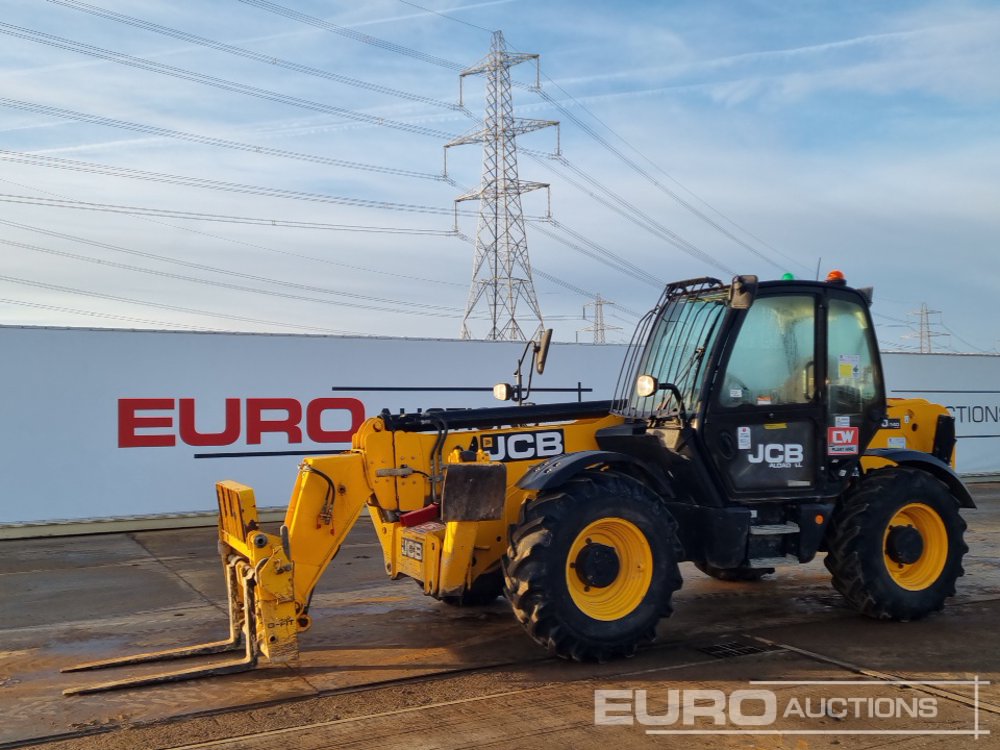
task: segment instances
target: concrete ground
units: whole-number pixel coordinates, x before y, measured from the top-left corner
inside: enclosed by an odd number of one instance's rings
[[[675,596],[675,614],[660,626],[659,641],[629,661],[585,666],[551,659],[527,637],[502,599],[487,607],[456,609],[424,597],[412,581],[385,579],[378,545],[367,523],[360,524],[320,584],[312,606],[315,624],[301,639],[302,656],[295,666],[262,666],[250,673],[97,695],[62,697],[62,689],[112,678],[96,673],[60,674],[60,668],[79,662],[221,638],[226,632],[224,581],[216,558],[213,528],[0,542],[0,748],[42,745],[53,748],[383,748],[542,748],[673,747],[696,748],[1000,748],[1000,484],[974,486],[979,509],[967,512],[969,552],[957,595],[942,612],[915,623],[874,622],[847,610],[821,562],[783,568],[759,583],[720,583],[684,564],[685,587]],[[720,726],[692,715],[722,699]],[[676,721],[667,711],[681,705]]]

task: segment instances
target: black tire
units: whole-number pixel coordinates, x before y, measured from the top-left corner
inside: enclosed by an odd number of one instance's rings
[[[946,599],[954,595],[957,578],[963,575],[962,558],[969,549],[962,538],[967,525],[959,514],[957,501],[945,485],[928,473],[917,469],[890,467],[869,472],[842,502],[831,519],[827,537],[828,552],[825,563],[832,576],[833,585],[857,611],[875,619],[914,620],[941,609]],[[904,522],[914,507],[920,508],[915,524]],[[897,529],[911,538],[893,542]],[[913,542],[913,531],[918,531],[919,542]]]
[[[557,489],[544,492],[522,507],[520,521],[513,531],[504,564],[505,592],[517,617],[531,637],[559,657],[581,661],[601,661],[632,656],[639,645],[654,641],[657,622],[672,613],[671,596],[682,584],[677,562],[681,554],[676,532],[676,523],[656,493],[629,476],[609,471],[588,471]],[[627,530],[628,541],[616,547],[591,542],[590,536],[599,536],[603,531],[592,532],[595,526]],[[587,598],[612,594],[634,585],[610,610],[599,612]],[[634,566],[628,565],[642,555],[652,563]],[[630,576],[622,576],[619,564],[633,571]],[[600,576],[603,580],[586,577],[592,574]],[[574,597],[583,597],[583,607]],[[584,550],[571,553],[582,544]]]
[[[470,606],[483,606],[491,603],[503,594],[503,578],[502,571],[498,569],[481,574],[464,593],[458,596],[444,596],[439,600],[449,605],[461,607]]]
[[[775,568],[751,568],[747,567],[725,568],[720,568],[704,562],[695,562],[695,566],[702,572],[718,580],[729,582],[755,582],[761,580],[764,576],[775,572]]]

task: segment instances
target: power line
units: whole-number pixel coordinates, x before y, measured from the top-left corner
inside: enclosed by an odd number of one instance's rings
[[[252,217],[244,217],[166,209],[87,202],[83,201],[35,197],[9,194],[0,194],[0,202],[23,204],[111,213],[225,223],[288,228],[317,229],[323,230],[368,233],[399,234],[446,237],[455,235],[454,230],[440,230],[336,224]]]
[[[547,163],[560,177],[594,200],[695,258],[735,276],[735,271],[722,264],[706,252],[655,220],[635,205],[569,162],[560,152],[558,145],[554,156],[527,149],[520,150],[539,164]],[[577,239],[598,249],[599,253],[614,260],[618,269],[629,268],[628,272],[641,280],[649,280],[659,287],[663,287],[663,282],[640,268],[576,233],[572,233]],[[602,198],[551,166],[551,161],[559,162],[588,182],[609,198]],[[531,218],[532,222],[543,221],[558,226],[568,233],[572,231],[556,222],[550,217],[543,219]],[[548,124],[559,124],[549,121],[528,121],[535,123],[534,127],[541,127]],[[582,249],[577,245],[556,237],[555,239],[577,249]]]
[[[487,33],[491,33],[494,31],[478,25],[455,17],[432,9],[421,6],[408,0],[398,0],[404,4],[441,17],[451,21],[481,30]]]
[[[349,301],[321,299],[271,290],[249,287],[197,277],[189,276],[115,262],[1,238],[1,244],[102,266],[232,290],[309,302],[398,314],[454,317],[460,312],[456,309],[422,303],[414,303],[342,292],[321,287],[282,281],[181,260],[70,236],[50,233],[56,236],[122,253],[219,274],[308,291],[348,298]],[[1,220],[0,224],[11,226],[25,226]],[[395,307],[387,308],[384,304],[405,305],[402,309]],[[47,233],[43,230],[34,230]]]
[[[446,313],[390,308],[353,301],[349,302],[316,298],[264,289],[243,286],[229,283],[146,268],[91,257],[0,238],[0,244],[99,265],[104,267],[151,275],[241,292],[278,297],[287,299],[395,314],[417,315],[452,318],[458,314],[457,309]],[[417,304],[412,306],[418,308],[431,307]]]
[[[973,344],[961,336],[955,333],[946,325],[942,322],[940,322],[941,327],[951,336],[977,352],[982,353],[989,353],[989,350],[984,349]]]
[[[428,54],[347,28],[264,0],[238,0],[244,4],[343,36],[362,43],[419,60],[426,63],[459,72],[466,67],[461,64]]]
[[[543,271],[534,265],[533,270],[535,275],[545,279],[579,295],[589,298],[593,296],[591,293],[558,277]]]
[[[160,137],[187,141],[212,146],[356,170],[453,183],[449,178],[441,175],[338,159],[238,142],[209,136],[157,127],[18,100],[0,97],[0,105],[33,113],[148,134]]]
[[[189,314],[233,320],[251,323],[330,334],[349,335],[358,335],[354,332],[298,324],[292,324],[215,312],[206,311],[179,306],[138,300],[37,281],[4,275],[0,275],[0,281],[23,285],[76,295],[163,309]]]
[[[600,245],[576,233],[552,219],[547,221],[531,222],[536,230],[562,244],[625,275],[648,284],[658,289],[662,289],[664,283],[651,276],[637,267],[633,267],[626,261]],[[588,249],[545,228],[550,225],[565,232],[571,233],[593,248]],[[560,284],[587,297],[592,298],[591,294],[557,279],[549,274],[543,274],[545,278]],[[456,236],[464,242],[474,244],[475,240],[460,232]]]
[[[609,313],[609,317],[634,327],[636,323],[636,319],[634,318],[631,320],[625,319],[613,312]],[[642,317],[640,314],[635,317]],[[621,309],[619,305],[619,310]]]
[[[248,59],[268,65],[315,77],[319,77],[351,86],[452,110],[460,109],[459,105],[404,91],[300,64],[233,45],[227,44],[154,23],[138,18],[107,10],[76,0],[48,0],[49,2],[137,28]]]
[[[267,197],[395,211],[441,215],[451,215],[456,212],[453,208],[400,203],[342,196],[297,191],[216,180],[134,169],[13,151],[0,150],[0,159],[16,163],[123,178],[200,188],[232,193],[257,195]],[[476,215],[471,212],[464,212],[464,215]]]
[[[665,185],[610,143],[591,127],[571,112],[558,101],[538,86],[527,86],[552,106],[556,108],[588,135],[637,173],[703,221],[765,262],[781,270],[784,266],[767,257],[763,252],[737,236]],[[426,55],[415,50],[351,31],[264,0],[239,0],[247,4],[373,45],[390,51],[454,70],[462,70],[464,66],[454,62]],[[673,237],[672,244],[704,261],[711,257],[671,231],[666,230]],[[699,198],[701,202],[732,225],[751,236],[746,230]],[[802,267],[807,266],[771,247],[770,249],[785,259]],[[636,149],[594,116],[597,121],[628,146],[638,153]],[[640,153],[646,161],[679,185],[677,181]],[[734,271],[721,266],[713,260],[711,264],[729,273]],[[546,76],[547,80],[573,99],[570,95]],[[437,14],[450,20],[457,20],[442,14]],[[684,190],[693,195],[691,191],[681,185]],[[600,186],[601,191],[608,191],[604,186]],[[585,107],[576,103],[593,116]],[[522,88],[526,85],[514,83]],[[422,8],[433,13],[438,12]]]
[[[781,269],[782,266],[766,256],[758,249],[734,235],[665,185],[609,143],[592,128],[581,120],[544,90],[538,87],[529,87],[544,100],[556,108],[568,119],[573,122],[598,143],[658,189],[721,233],[761,259]],[[609,132],[657,170],[723,219],[749,236],[755,239],[786,260],[803,268],[808,266],[765,243],[692,192],[618,134],[550,78],[545,76],[546,80],[561,91]]]
[[[217,329],[201,327],[195,327],[185,324],[140,318],[109,313],[104,313],[76,308],[5,298],[0,298],[0,303],[64,313],[139,323],[161,327],[167,327],[198,331],[223,332],[222,329]]]
[[[334,229],[344,231],[377,232],[454,236],[454,231],[444,231],[400,228],[396,227],[372,227],[326,224],[307,222],[289,222],[280,220],[225,216],[211,214],[93,203],[72,200],[41,198],[0,194],[0,202],[26,203],[51,207],[81,209],[144,216],[165,217],[230,223],[307,228]],[[663,285],[660,281],[611,252],[553,220],[550,225],[574,236],[596,250],[588,251],[581,246],[557,236],[539,226],[541,232],[578,251],[611,267],[658,287]],[[292,253],[249,243],[240,242],[263,249],[323,261],[323,259]]]
[[[353,270],[395,277],[413,281],[454,286],[463,286],[462,284],[442,280],[402,274],[345,263],[328,258],[262,245],[239,239],[224,236],[189,227],[158,221],[150,215],[127,213],[132,217],[142,221],[226,242],[256,249],[288,257],[316,262]],[[0,177],[0,181],[26,188],[69,201],[65,196]],[[309,228],[320,228],[345,229],[349,231],[358,231],[365,228],[355,227],[344,227],[340,225],[317,225]],[[73,239],[71,236],[31,227],[27,225],[19,225],[32,231],[38,231],[54,236]],[[256,226],[265,221],[269,227],[271,220],[252,220]],[[180,218],[203,218],[207,215],[196,216],[185,215]],[[81,208],[77,206],[58,206],[65,208]],[[452,236],[453,232],[448,232],[446,236]],[[217,217],[222,220],[227,217]],[[415,230],[421,232],[430,230]]]
[[[762,260],[781,270],[783,266],[772,260],[759,250],[735,235],[661,182],[611,144],[592,128],[568,110],[563,105],[540,88],[536,86],[530,88],[565,115],[586,133],[635,171],[699,218]],[[730,274],[735,272],[721,264],[709,255],[675,233],[644,215],[632,204],[625,203],[627,210],[635,211],[644,216],[644,220],[654,227],[677,248]],[[307,23],[341,33],[343,27],[329,28],[326,23],[263,0],[240,0],[243,2]],[[390,46],[392,51],[419,59],[423,59],[422,54],[399,45],[389,45],[366,34],[364,42],[385,48]],[[590,181],[600,190],[611,196],[613,201],[622,203],[623,199],[567,162],[566,166],[573,170],[581,177]],[[461,70],[463,66],[438,58],[433,62],[444,67]],[[786,256],[782,256],[790,261],[802,266],[800,262]],[[735,226],[735,222],[726,219]]]
[[[572,284],[561,278],[548,273],[540,269],[537,265],[533,265],[533,274],[548,281],[588,299],[592,299],[597,295]],[[641,317],[641,314],[624,306],[616,304],[616,309],[623,311],[636,317]],[[551,320],[554,316],[546,316]]]
[[[564,157],[560,156],[554,160],[581,178],[601,190],[613,200],[641,217],[659,231],[671,237],[671,242],[687,253],[692,251],[703,260],[708,260],[717,267],[722,267],[715,259],[675,233],[654,220],[647,214],[633,204],[605,186],[579,168],[572,164]],[[704,221],[766,262],[783,271],[783,266],[771,260],[754,248],[733,235],[711,219],[678,197],[673,197]]]
[[[570,229],[556,220],[552,219],[545,222],[531,222],[537,231],[578,252],[635,279],[660,289],[664,286],[664,282],[646,271],[579,233]],[[574,238],[578,242],[573,242],[549,230],[547,226],[560,230]]]
[[[0,33],[17,38],[90,56],[127,66],[177,78],[231,92],[241,94],[312,111],[337,115],[351,120],[368,124],[441,139],[451,138],[451,134],[421,126],[368,114],[288,95],[273,91],[139,58],[10,24],[0,23]]]
[[[596,201],[659,238],[666,241],[678,249],[694,258],[735,276],[735,272],[709,254],[654,219],[637,206],[608,188],[593,177],[571,164],[561,156],[552,160],[565,166],[607,197],[603,197],[593,192],[558,169],[550,166],[558,174],[570,184]],[[540,161],[537,154],[526,152],[530,158]]]
[[[22,29],[19,27],[15,27],[8,24],[0,24],[0,27],[4,27],[17,30],[29,34],[35,34],[41,37],[47,37],[49,41],[43,41],[37,38],[33,38],[32,41],[38,41],[42,43],[52,43],[54,39],[68,44],[75,45],[74,50],[80,52],[85,47],[90,49],[90,52],[84,51],[83,54],[94,54],[92,50],[98,50],[112,56],[113,57],[106,57],[103,59],[112,59],[112,61],[124,64],[132,64],[128,62],[124,62],[125,58],[133,62],[137,61],[144,64],[142,65],[137,65],[134,67],[142,67],[147,70],[151,70],[152,68],[146,66],[154,66],[159,68],[153,72],[165,72],[168,68],[173,71],[200,77],[202,79],[209,79],[212,77],[203,76],[200,74],[177,68],[170,68],[170,66],[160,66],[155,63],[149,63],[149,61],[144,61],[139,58],[128,58],[128,56],[120,55],[119,53],[111,52],[97,48],[90,47],[89,45],[80,45],[74,42],[49,35],[39,34],[26,29]],[[416,52],[414,50],[410,50],[400,45],[394,45],[374,38],[367,35],[358,34],[334,25],[319,21],[319,19],[312,19],[310,20],[319,22],[320,27],[328,28],[328,30],[335,31],[349,37],[354,38],[369,44],[374,44],[383,48],[386,49],[403,54],[406,54],[417,59],[424,59],[425,62],[432,62],[431,57],[432,56],[425,56],[421,53],[411,54]],[[275,8],[283,12],[278,15],[284,14],[286,15],[290,13],[289,18],[294,17],[298,20],[308,19],[309,17],[282,8],[271,3],[263,2],[256,2],[253,0],[242,0],[246,4],[267,10],[271,10],[271,12],[276,12]],[[374,124],[383,125],[389,125],[390,127],[403,126],[398,129],[403,129],[409,132],[418,132],[412,129],[420,126],[412,126],[408,123],[397,123],[389,124],[393,121],[387,121],[380,118],[374,118],[369,115],[365,115],[356,112],[351,114],[359,116],[363,121],[370,122],[375,121]],[[79,10],[86,10],[89,8],[94,8],[94,6],[86,6],[86,3],[74,2],[71,0],[51,0],[54,2],[69,7],[74,7]],[[264,98],[269,98],[269,95],[273,94],[278,97],[281,99],[275,99],[275,101],[283,101],[290,104],[294,97],[286,97],[275,92],[269,92],[263,89],[256,89],[257,94],[250,94],[253,95],[258,95],[265,94]],[[397,229],[391,228],[378,228],[374,227],[366,228],[356,227],[350,228],[341,226],[343,227],[339,227],[346,231],[397,231]],[[216,85],[220,82],[225,85],[221,86],[224,88],[229,85],[239,87],[241,93],[249,93],[244,88],[242,84],[236,84],[232,82],[221,79],[212,79],[214,80],[207,85]],[[457,64],[453,64],[441,58],[436,58],[432,63],[439,65],[443,63],[445,67],[451,67],[454,69],[462,69]],[[434,135],[438,137],[443,136],[447,136],[447,134],[440,133],[424,128],[420,128],[422,134],[429,135]],[[295,106],[300,106],[303,102],[310,106],[305,107],[308,108],[316,108],[312,105],[323,107],[327,105],[320,105],[315,102],[308,102],[308,100],[296,100],[300,103]],[[288,223],[287,226],[295,225],[298,226],[311,226],[316,227],[321,225],[316,224],[300,223]],[[336,110],[335,114],[344,114],[344,112],[350,112],[350,110],[340,110],[340,108],[333,108]],[[273,226],[277,226],[276,222],[264,220],[260,223],[267,223]],[[221,43],[213,43],[212,40],[202,40],[210,44],[208,45],[210,46]],[[235,50],[239,50],[242,48],[234,48],[230,45],[221,45],[222,47],[231,48]],[[187,80],[195,80],[182,74],[180,77],[184,78]],[[188,213],[186,218],[193,218],[194,214]],[[0,28],[0,33],[11,33],[8,31],[4,31],[3,28]],[[234,221],[236,217],[228,217],[228,221]],[[552,102],[558,107],[562,107],[553,99]],[[332,228],[337,225],[325,225],[329,228]],[[206,83],[206,80],[199,80],[198,82]],[[263,190],[273,190],[268,188],[260,188]],[[12,33],[13,36],[20,36],[16,33]],[[571,117],[575,122],[578,118]],[[230,88],[227,90],[236,90],[238,89]],[[404,232],[409,233],[409,230],[403,230]],[[55,44],[52,46],[60,46],[60,44]],[[359,199],[347,199],[350,200],[361,200]],[[166,27],[160,27],[158,28],[166,29]],[[266,60],[259,60],[262,62],[266,62]],[[21,38],[29,38],[27,37],[21,36]],[[283,191],[290,193],[293,191]],[[226,49],[225,51],[230,51],[232,50]],[[250,52],[246,50],[242,50],[245,52]],[[184,180],[189,178],[180,178]],[[406,204],[397,204],[401,206]],[[396,211],[401,209],[392,209]],[[437,11],[429,11],[433,13]],[[121,14],[113,14],[117,16]],[[126,19],[130,17],[122,17]],[[450,19],[454,21],[458,19]],[[181,34],[185,32],[177,32]],[[264,193],[270,195],[272,193]],[[254,87],[247,87],[252,89]],[[352,203],[350,205],[357,205]],[[78,206],[83,204],[79,203]],[[101,9],[95,9],[99,11]],[[315,22],[313,25],[317,25]],[[384,206],[389,204],[383,204]]]

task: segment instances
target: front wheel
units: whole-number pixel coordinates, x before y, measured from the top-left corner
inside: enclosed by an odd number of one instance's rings
[[[962,537],[967,526],[958,511],[958,503],[943,483],[924,471],[899,467],[892,467],[874,471],[864,477],[859,487],[848,496],[834,514],[828,534],[828,554],[825,561],[835,587],[856,610],[876,619],[912,620],[941,609],[946,598],[954,595],[957,578],[963,575],[962,558],[968,549]]]
[[[639,645],[654,640],[657,621],[671,613],[671,595],[682,585],[677,563],[679,552],[675,522],[655,492],[631,477],[611,471],[588,471],[555,490],[543,493],[523,506],[519,523],[513,531],[504,564],[505,592],[517,617],[532,638],[558,656],[579,661],[600,661],[633,655]]]

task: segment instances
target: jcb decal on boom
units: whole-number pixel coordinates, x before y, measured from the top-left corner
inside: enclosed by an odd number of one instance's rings
[[[557,429],[531,432],[484,434],[481,442],[483,450],[490,454],[492,460],[504,462],[545,458],[561,455],[565,452],[564,430]]]

